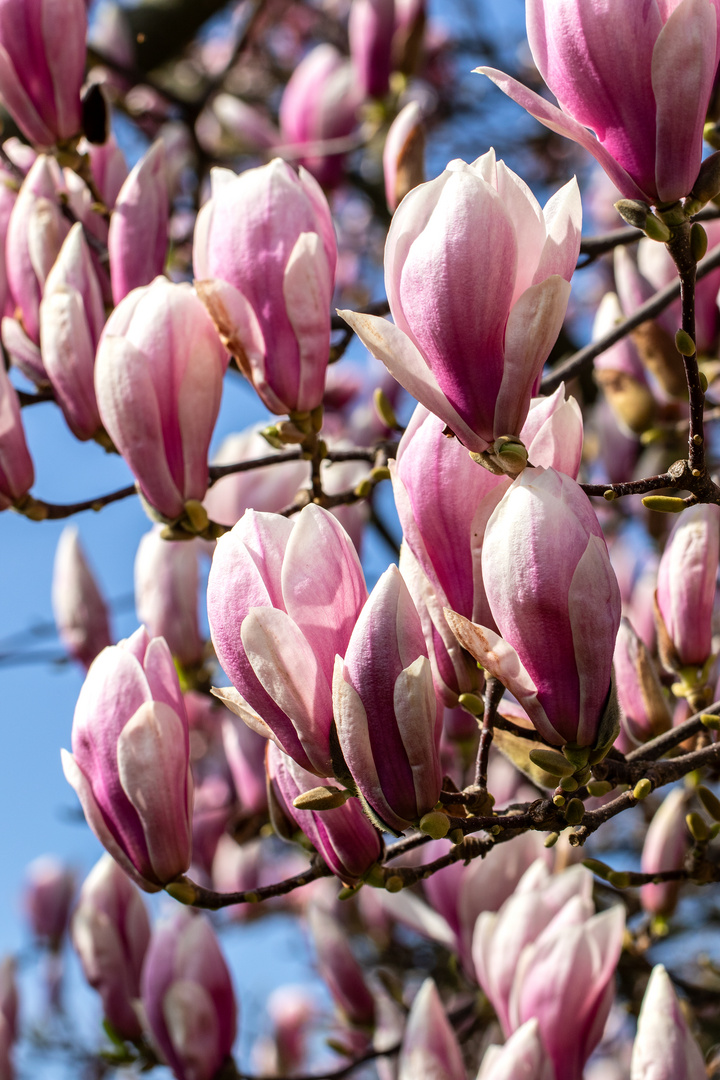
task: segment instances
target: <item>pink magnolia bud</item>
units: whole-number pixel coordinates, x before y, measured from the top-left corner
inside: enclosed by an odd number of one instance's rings
[[[560,104],[560,109],[503,73],[491,68],[477,68],[544,125],[580,144],[595,157],[623,196],[652,203],[672,202],[690,193],[701,165],[703,129],[720,51],[720,7],[717,0],[675,0],[667,5],[656,0],[630,6],[623,0],[608,3],[592,0],[529,0],[526,9],[528,39],[535,64]]]
[[[26,443],[17,393],[8,376],[4,363],[0,363],[0,511],[6,509],[28,492],[34,481],[34,468]]]
[[[322,401],[330,338],[330,309],[336,261],[336,244],[328,203],[314,179],[302,167],[298,174],[286,163],[277,158],[264,167],[249,170],[238,176],[227,170],[212,170],[212,197],[199,212],[195,231],[194,268],[197,289],[227,346],[269,410],[278,414],[314,410]]]
[[[58,197],[63,184],[62,175],[55,160],[41,154],[31,167],[22,186],[10,216],[6,244],[6,260],[9,290],[17,307],[24,331],[31,341],[38,345],[40,339],[39,308],[44,285],[70,227],[60,210]]]
[[[40,334],[43,362],[58,401],[69,426],[77,438],[85,440],[94,437],[101,427],[94,386],[95,353],[105,320],[102,296],[82,227],[78,221],[71,229],[47,278],[39,310]]]
[[[620,623],[614,654],[614,668],[618,697],[622,712],[620,717],[621,727],[631,740],[631,745],[644,742],[670,729],[672,722],[670,711],[650,653],[642,641],[635,632],[629,620],[623,617]]]
[[[339,743],[346,763],[362,798],[384,825],[400,833],[435,807],[443,781],[438,753],[443,718],[437,702],[420,619],[398,568],[392,564],[379,579],[360,615],[343,657],[336,657],[333,681],[333,705]]]
[[[211,867],[211,877],[213,888],[220,892],[255,891],[261,884],[262,857],[261,848],[262,841],[258,839],[239,844],[227,833],[223,833],[218,839]],[[241,921],[251,917],[252,909],[250,905],[238,904],[225,909],[232,919]]]
[[[487,524],[482,554],[483,577],[491,613],[502,636],[449,612],[447,618],[462,645],[511,691],[543,737],[554,746],[570,742],[597,748],[610,746],[618,731],[617,705],[611,690],[612,661],[621,608],[620,594],[598,520],[586,495],[575,481],[554,469],[528,468],[514,482]]]
[[[55,857],[48,855],[36,859],[27,866],[23,904],[28,921],[35,938],[55,951],[59,949],[67,927],[76,886],[75,873]]]
[[[172,654],[182,666],[191,666],[200,663],[203,657],[204,643],[199,624],[198,600],[199,578],[199,541],[172,542],[162,539],[160,527],[156,526],[143,536],[138,547],[134,568],[136,609],[139,622],[143,623],[152,637],[164,637]]]
[[[545,863],[539,858],[524,873],[516,888],[496,912],[481,911],[474,928],[472,953],[477,979],[493,1005],[506,1037],[515,1029],[510,1018],[511,995],[519,961],[524,949],[548,927],[571,900],[580,901],[580,912],[588,919],[592,914],[592,874],[583,867],[574,867],[560,875],[552,876]]]
[[[477,919],[483,911],[496,912],[514,892],[525,872],[539,859],[550,866],[551,856],[538,833],[528,832],[516,838],[513,843],[492,849],[483,859],[475,859],[466,866],[459,861],[435,873],[423,883],[423,889],[433,909],[445,918],[456,937],[455,948],[467,973],[473,978],[472,939]],[[447,853],[449,841],[434,841],[424,848],[424,863]],[[490,783],[490,790],[495,794],[495,787]]]
[[[366,1028],[373,1028],[375,1018],[375,1000],[367,985],[361,968],[350,947],[346,931],[330,912],[317,904],[310,904],[307,914],[308,924],[315,948],[317,966],[321,977],[329,988],[333,998],[347,1020],[353,1025]]]
[[[274,1060],[270,1072],[282,1076],[290,1076],[299,1070],[305,1057],[308,1025],[315,1015],[314,1006],[308,999],[306,986],[284,985],[271,992],[267,1002],[267,1012],[273,1024],[274,1046]],[[269,1070],[263,1067],[264,1072]]]
[[[308,464],[302,461],[290,461],[228,475],[215,482],[208,491],[204,504],[212,521],[229,526],[235,525],[249,508],[263,512],[277,512],[291,503],[299,489],[308,483]],[[262,457],[271,457],[275,453],[256,427],[225,437],[213,459],[213,465],[227,465]]]
[[[681,787],[669,792],[654,815],[646,834],[642,852],[641,871],[648,874],[681,869],[689,846],[690,839],[685,819],[687,800],[685,790]],[[640,892],[643,909],[650,914],[668,916],[674,911],[678,898],[679,882],[642,885]]]
[[[192,831],[192,869],[209,879],[219,841],[225,832],[235,809],[231,784],[227,778],[219,772],[212,772],[200,779],[196,776],[195,780]]]
[[[82,118],[81,113],[80,91],[84,76],[86,50],[87,14],[84,0],[68,0],[59,5],[49,0],[27,0],[23,4],[11,0],[4,0],[0,5],[0,95],[7,110],[30,141],[44,147],[50,147],[59,140],[67,140],[79,133]]]
[[[234,149],[238,147],[242,153],[253,154],[271,149],[282,142],[279,131],[262,110],[229,93],[220,93],[213,98],[210,109],[205,111],[199,119],[196,129],[199,137],[203,143],[217,157],[219,148],[227,144],[227,133],[231,137]]]
[[[133,1004],[140,995],[140,975],[150,936],[150,924],[143,901],[131,881],[107,853],[97,863],[84,882],[72,920],[71,935],[87,981],[101,996],[105,1018],[123,1039],[138,1040],[141,1034],[141,1027]]]
[[[267,769],[278,810],[305,834],[333,872],[346,884],[356,884],[382,855],[382,843],[380,834],[365,816],[357,799],[351,798],[339,807],[319,812],[295,808],[293,804],[296,797],[318,786],[318,778],[304,769],[270,742],[267,748]],[[321,784],[326,787],[330,782],[323,780]]]
[[[62,751],[64,775],[79,796],[87,821],[96,836],[131,879],[147,892],[157,891],[186,871],[190,863],[192,794],[187,714],[170,652],[163,638],[150,639],[142,626],[128,639],[104,650],[93,662],[79,696],[73,721],[72,742],[74,756]]]
[[[133,289],[148,285],[163,271],[168,241],[168,192],[164,143],[158,139],[131,171],[118,193],[111,219],[108,237],[108,248],[113,299],[116,305]]]
[[[357,84],[351,63],[333,46],[324,42],[310,51],[297,66],[286,86],[279,106],[279,118],[282,136],[289,143],[307,151],[299,161],[326,189],[336,186],[342,179],[346,149],[334,150],[332,144],[334,140],[344,140],[356,127],[358,110],[364,96]],[[326,149],[324,143],[330,144]]]
[[[496,914],[481,913],[474,934],[473,953],[478,979],[493,1004],[507,1036],[534,1017],[538,1022],[542,1041],[554,1064],[555,1080],[581,1080],[584,1064],[601,1036],[613,999],[612,979],[622,945],[625,922],[624,910],[620,905],[598,915],[592,915],[592,876],[582,867],[574,867],[558,876],[549,877],[545,868],[537,864],[528,871],[513,895]]]
[[[52,594],[53,610],[58,633],[67,651],[87,669],[98,654],[112,643],[108,609],[80,542],[77,526],[67,526],[63,531],[57,546],[53,573]]]
[[[494,627],[485,592],[480,565],[486,523],[510,485],[509,477],[495,475],[472,460],[459,442],[445,438],[443,422],[422,406],[418,406],[401,440],[395,464],[391,462],[394,496],[405,540],[435,595],[429,597],[406,554],[402,566],[418,609],[421,596],[427,615],[421,612],[427,640],[431,624],[433,638],[446,639],[447,630],[442,610],[445,606],[483,625]],[[573,398],[565,400],[563,385],[549,398],[535,398],[520,436],[534,465],[552,466],[576,477],[582,451],[583,427],[579,407]],[[431,651],[429,639],[427,648],[439,667],[442,655],[449,655],[453,666],[437,681],[446,704],[455,707],[458,693],[476,689],[477,667],[470,671],[462,657],[453,656],[453,649],[436,644]]]
[[[348,536],[331,514],[311,504],[292,519],[249,511],[233,529],[218,541],[208,581],[208,616],[215,651],[235,689],[221,691],[217,695],[254,730],[270,739],[305,768],[320,776],[332,776],[329,739],[332,716],[331,688],[335,655],[345,655],[351,633],[367,595],[360,563]]]
[[[237,1008],[229,971],[211,924],[204,916],[183,910],[159,925],[153,933],[142,974],[142,1000],[150,1033],[177,1080],[213,1080],[231,1051],[235,1039]]]
[[[388,129],[383,154],[383,167],[386,199],[389,210],[393,213],[407,193],[424,181],[424,130],[421,107],[417,101],[410,101],[398,114]]]
[[[136,477],[144,498],[161,515],[172,520],[182,516],[186,500],[203,500],[208,482],[207,461],[208,447],[218,413],[227,358],[208,315],[191,286],[174,284],[158,277],[151,285],[133,291],[113,311],[102,334],[96,359],[95,386],[102,423]]]
[[[267,809],[267,799],[264,760],[267,740],[223,708],[222,733],[222,740],[228,765],[241,809],[249,814],[262,813]]]
[[[365,96],[382,98],[388,93],[395,18],[395,0],[352,0],[348,26],[350,54],[357,81]]]
[[[372,352],[414,397],[444,421],[469,450],[482,453],[500,436],[518,436],[528,413],[533,388],[563,323],[579,247],[581,210],[576,180],[570,182],[542,209],[524,183],[489,151],[471,165],[454,160],[440,177],[412,190],[394,215],[385,249],[385,283],[394,324],[376,316],[341,313]],[[476,235],[484,236],[483,244],[477,245]]]
[[[457,1038],[447,1018],[434,981],[429,977],[422,985],[415,998],[406,1023],[398,1066],[398,1080],[434,1080],[440,1076],[445,1080],[466,1080],[466,1072]]]
[[[652,971],[641,1006],[631,1062],[631,1080],[706,1080],[707,1074],[703,1053],[689,1028],[671,981],[663,965],[656,965]]]
[[[556,1080],[552,1062],[544,1048],[537,1019],[530,1019],[514,1032],[502,1048],[491,1044],[485,1054],[476,1080]]]
[[[711,654],[712,618],[720,548],[720,507],[713,504],[700,504],[683,511],[669,537],[659,565],[656,597],[657,609],[664,627],[659,626],[659,650],[664,666],[672,671],[684,666],[701,667]]]
[[[114,135],[111,133],[103,144],[97,144],[82,142],[79,149],[89,155],[92,174],[98,190],[102,197],[105,204],[109,209],[113,209],[123,185],[128,176],[128,169],[124,154],[118,145]]]

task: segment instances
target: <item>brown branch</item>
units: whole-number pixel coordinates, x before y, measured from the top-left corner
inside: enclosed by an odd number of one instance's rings
[[[487,790],[487,778],[490,748],[493,740],[493,728],[499,704],[505,690],[503,684],[496,678],[488,677],[486,684],[484,701],[485,707],[477,754],[475,786],[485,791]]]
[[[696,338],[695,297],[697,262],[692,252],[690,223],[686,222],[675,230],[673,236],[666,246],[675,264],[679,276],[682,313],[682,329],[694,344]],[[696,350],[690,355],[682,355],[688,389],[689,401],[688,458],[690,469],[693,475],[701,475],[705,470],[703,413],[704,409],[704,392],[700,377]]]
[[[552,370],[542,381],[541,392],[546,395],[552,393],[562,381],[575,377],[597,357],[626,336],[629,332],[648,320],[654,318],[680,296],[680,281],[670,284],[652,297],[633,314],[596,341],[589,344],[556,366]],[[720,267],[720,245],[718,245],[698,264],[697,280],[701,279],[713,270]]]
[[[636,494],[644,494],[651,491],[671,487],[674,483],[673,478],[669,472],[645,478],[640,480],[613,484],[581,484],[582,490],[589,496],[605,496],[605,492],[612,492],[618,497]]]
[[[586,256],[583,262],[578,261],[577,269],[582,269],[589,265],[602,255],[607,253],[620,246],[627,246],[638,241],[644,237],[646,233],[632,227],[626,227],[582,239],[580,247],[580,256]],[[712,205],[701,210],[692,220],[697,221],[714,220],[720,217],[720,208]]]
[[[695,714],[679,725],[653,739],[625,755],[625,760],[630,763],[639,759],[648,760],[656,760],[686,740],[694,735],[708,730],[700,718],[704,715],[720,715],[720,701],[717,701],[710,706]]]
[[[217,910],[241,904],[254,903],[286,895],[320,878],[334,876],[319,854],[315,854],[308,869],[292,877],[271,885],[261,886],[253,890],[247,890],[231,893],[220,893],[202,887],[184,876],[169,885],[166,890],[176,899],[188,905],[206,910]]]

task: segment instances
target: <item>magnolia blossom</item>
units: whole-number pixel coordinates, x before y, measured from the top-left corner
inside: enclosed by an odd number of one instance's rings
[[[97,434],[101,424],[94,388],[94,369],[96,348],[105,322],[102,294],[92,262],[90,250],[84,237],[82,225],[77,221],[72,227],[46,280],[39,309],[40,333],[43,363],[69,427],[79,439],[89,439]]]
[[[404,538],[400,567],[421,616],[436,685],[446,705],[452,709],[457,703],[457,694],[478,689],[478,665],[460,649],[443,616],[444,606],[491,628],[496,628],[488,603],[482,576],[481,555],[487,522],[510,486],[510,479],[477,466],[459,442],[445,438],[443,422],[422,406],[418,406],[400,441],[396,461],[390,463],[395,500]],[[520,435],[535,466],[553,467],[575,478],[579,467],[583,440],[582,418],[575,398],[565,399],[564,384],[552,396],[534,399]]]
[[[235,1041],[237,1008],[230,974],[211,924],[204,916],[183,909],[154,930],[143,969],[141,989],[145,1015],[153,1039],[178,1080],[213,1080],[229,1054]]]
[[[80,542],[77,526],[67,526],[61,534],[56,551],[53,571],[52,592],[52,606],[58,633],[67,651],[87,669],[98,654],[112,642],[108,607],[97,583]]]
[[[687,803],[686,792],[680,787],[668,792],[654,815],[646,833],[641,860],[642,873],[651,874],[681,869],[690,843],[690,838],[685,819]],[[649,883],[642,886],[640,893],[643,909],[651,914],[670,915],[677,903],[680,882]]]
[[[120,302],[108,320],[99,343],[95,372],[95,390],[104,426],[138,480],[139,487],[147,502],[163,517],[172,520],[182,516],[186,501],[201,501],[206,494],[208,480],[207,457],[209,444],[219,409],[227,357],[211,321],[192,287],[186,284],[173,284],[158,276],[149,286],[136,289]]]
[[[689,194],[697,177],[702,157],[703,129],[720,53],[720,0],[526,0],[527,33],[534,62],[560,104],[560,109],[500,71],[485,66],[477,69],[546,126],[580,144],[595,157],[623,196],[652,203],[669,203]]]
[[[420,619],[397,567],[393,565],[380,577],[357,621],[343,658],[336,656],[333,678],[333,706],[340,748],[360,794],[384,825],[401,832],[433,808],[439,797],[442,781],[438,747],[443,721],[435,695]]]
[[[151,636],[165,639],[174,657],[183,665],[195,665],[202,661],[204,642],[199,623],[198,603],[200,540],[171,542],[160,538],[160,528],[156,526],[142,537],[137,551],[134,568],[136,608],[139,621],[145,625]]]
[[[167,250],[169,202],[166,157],[163,141],[157,140],[129,173],[117,195],[108,236],[108,250],[113,300],[116,305],[133,289],[150,284],[163,270]]]
[[[325,188],[335,187],[342,178],[346,148],[332,150],[333,140],[345,142],[357,124],[357,113],[363,97],[350,61],[331,44],[324,42],[312,48],[296,67],[284,90],[279,109],[279,121],[283,138],[286,142],[307,150],[300,162]]]
[[[76,888],[75,873],[55,857],[48,855],[39,857],[31,862],[27,868],[23,904],[27,918],[35,938],[54,949],[59,949],[67,927],[72,903]]]
[[[85,0],[63,0],[62,5],[49,0],[29,0],[19,3],[14,0],[3,0],[0,4],[0,94],[5,107],[30,141],[44,147],[50,147],[60,140],[67,140],[78,134],[82,120],[80,92],[84,77],[86,53],[87,13]]]
[[[350,54],[358,83],[366,96],[381,97],[387,93],[389,87],[395,18],[395,0],[352,0],[348,27]]]
[[[544,1047],[540,1033],[538,1021],[534,1018],[529,1020],[516,1030],[502,1047],[491,1045],[486,1051],[476,1080],[556,1080],[552,1062]]]
[[[537,1019],[542,1042],[553,1063],[556,1080],[581,1080],[584,1064],[600,1038],[613,1000],[613,976],[621,949],[625,920],[624,909],[620,905],[593,916],[591,873],[580,865],[554,877],[540,861],[527,871],[514,893],[495,914],[484,911],[477,920],[472,949],[478,980],[496,1010],[505,1035],[509,1036],[530,1019]]]
[[[375,1019],[375,1000],[367,985],[360,965],[354,956],[348,942],[347,935],[342,926],[329,911],[316,904],[311,904],[308,911],[308,923],[316,952],[316,961],[319,972],[344,1016],[351,1024],[363,1027],[372,1027]]]
[[[216,694],[253,729],[270,739],[306,769],[320,776],[333,776],[329,742],[332,713],[331,688],[335,656],[345,654],[352,631],[367,595],[362,569],[350,539],[332,514],[312,504],[292,518],[248,511],[233,529],[218,541],[208,581],[208,616],[215,651],[234,687]]]
[[[385,247],[385,284],[394,324],[375,316],[341,312],[372,353],[385,363],[391,373],[417,400],[440,418],[470,451],[485,452],[499,436],[518,436],[528,413],[533,389],[563,323],[580,242],[581,206],[575,179],[555,194],[542,211],[527,185],[490,151],[470,165],[456,159],[441,176],[410,191],[394,215]]]
[[[617,708],[611,689],[612,657],[620,618],[621,598],[599,523],[587,497],[575,481],[553,469],[527,468],[515,481],[494,512],[487,526],[482,553],[483,575],[489,606],[500,634],[449,611],[447,619],[462,645],[512,692],[544,739],[557,746],[572,741],[588,747],[605,748],[613,742],[618,730]]]
[[[4,365],[0,362],[0,510],[6,509],[25,495],[34,483],[34,467],[26,442],[17,392],[11,383]]]
[[[140,997],[140,975],[150,936],[150,923],[144,904],[134,885],[107,853],[99,861],[85,880],[72,921],[71,931],[73,944],[78,954],[87,981],[101,995],[105,1017],[120,1036],[127,1039],[139,1039],[142,1029],[133,1003]]]
[[[684,511],[677,521],[669,537],[659,565],[656,597],[660,655],[666,668],[676,671],[685,666],[701,667],[711,655],[712,619],[720,550],[720,507],[713,504],[698,504]]]
[[[435,1080],[441,1076],[444,1080],[466,1080],[466,1072],[457,1038],[448,1020],[434,981],[429,977],[422,985],[415,998],[406,1025],[398,1065],[398,1080]]]
[[[77,702],[72,729],[73,756],[62,750],[64,775],[78,795],[88,823],[102,844],[134,882],[146,891],[155,892],[187,870],[190,862],[191,843],[192,777],[190,772],[188,721],[172,657],[163,638],[150,639],[142,626],[129,638],[103,650],[91,666]]]
[[[328,204],[316,181],[302,167],[298,173],[279,158],[264,166],[236,175],[225,169],[212,169],[212,197],[201,210],[196,222],[193,255],[196,286],[225,343],[267,407],[276,413],[309,411],[321,405],[330,341],[330,307],[337,255],[335,236]]]
[[[702,1052],[689,1028],[669,976],[662,965],[655,965],[645,992],[638,1020],[638,1027],[631,1060],[631,1080],[706,1080],[707,1072]]]
[[[365,816],[357,799],[351,797],[344,804],[331,809],[316,811],[294,807],[294,802],[297,797],[318,787],[318,778],[304,769],[270,742],[267,749],[267,770],[272,789],[271,817],[277,833],[288,836],[287,823],[303,832],[336,876],[346,884],[356,884],[378,860],[383,852],[380,834]],[[328,786],[329,780],[320,781],[320,786]]]
[[[390,211],[394,212],[405,195],[424,180],[424,128],[421,107],[417,101],[410,101],[398,114],[388,130],[383,151],[383,166],[386,200]]]

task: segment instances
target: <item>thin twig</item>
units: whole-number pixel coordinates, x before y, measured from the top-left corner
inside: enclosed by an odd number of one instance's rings
[[[484,700],[484,713],[477,755],[475,785],[483,790],[487,791],[487,778],[490,748],[493,740],[493,728],[499,704],[505,690],[503,684],[497,679],[493,677],[488,677],[486,684]]]
[[[677,280],[658,292],[626,319],[596,341],[589,344],[556,366],[542,381],[541,390],[544,395],[552,393],[562,382],[577,375],[597,357],[626,336],[629,332],[650,319],[654,318],[680,296],[680,282]],[[698,264],[697,281],[701,279],[713,270],[720,267],[720,245],[718,245]]]

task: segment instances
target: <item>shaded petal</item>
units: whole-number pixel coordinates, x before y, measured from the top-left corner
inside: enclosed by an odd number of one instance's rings
[[[702,158],[703,130],[718,59],[718,14],[716,6],[706,0],[683,0],[670,15],[658,36],[652,53],[652,86],[657,108],[656,159],[655,168],[658,196],[661,201],[673,201],[689,194],[697,177]]]

